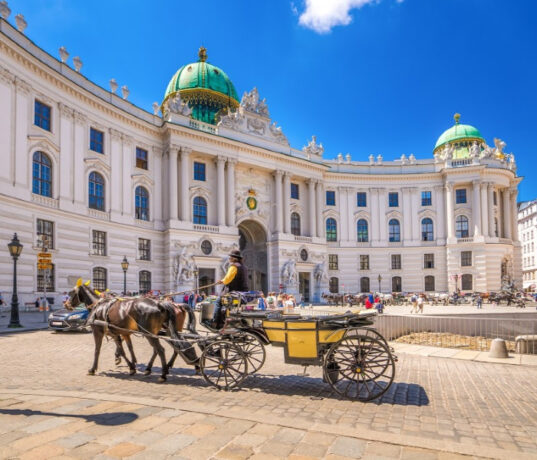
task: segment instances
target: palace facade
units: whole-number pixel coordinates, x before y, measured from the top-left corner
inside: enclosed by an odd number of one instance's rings
[[[271,120],[267,104],[255,88],[239,98],[232,82],[223,70],[208,62],[206,50],[201,47],[197,61],[182,66],[170,80],[162,100],[150,113],[128,102],[128,89],[111,80],[109,91],[84,78],[81,59],[74,57],[70,67],[68,51],[60,48],[60,60],[48,54],[24,35],[25,21],[18,15],[14,27],[3,9],[0,26],[0,213],[2,221],[0,237],[0,288],[8,300],[12,282],[12,262],[6,246],[15,231],[24,246],[18,265],[20,301],[33,301],[44,285],[56,296],[70,289],[78,278],[91,279],[96,288],[123,291],[122,259],[128,258],[127,289],[131,291],[176,291],[210,283],[223,277],[229,250],[240,247],[249,271],[251,289],[298,293],[307,301],[318,301],[322,292],[409,291],[497,291],[505,279],[522,282],[520,247],[517,235],[517,174],[513,155],[504,153],[504,143],[497,138],[491,148],[477,129],[456,120],[421,159],[403,155],[395,161],[384,161],[381,155],[356,161],[340,154],[335,160],[324,159],[324,148],[314,137],[301,150],[291,147],[282,129]],[[38,269],[36,262],[44,238],[54,259],[50,276]]]

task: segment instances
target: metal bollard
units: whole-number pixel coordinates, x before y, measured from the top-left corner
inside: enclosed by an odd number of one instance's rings
[[[501,359],[509,357],[507,349],[505,339],[495,338],[491,343],[489,354],[489,358],[497,358]]]

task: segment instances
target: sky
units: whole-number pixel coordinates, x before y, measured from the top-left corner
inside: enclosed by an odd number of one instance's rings
[[[453,113],[461,113],[461,122],[477,127],[490,146],[496,136],[507,143],[506,151],[515,153],[519,175],[524,176],[520,188],[519,201],[537,198],[536,152],[533,143],[537,121],[537,2],[532,0],[226,0],[182,1],[94,0],[90,2],[59,0],[11,1],[11,21],[21,12],[29,23],[25,34],[47,52],[58,58],[58,47],[65,46],[71,57],[79,56],[83,63],[82,74],[108,90],[111,77],[130,89],[130,101],[152,113],[152,102],[161,102],[167,83],[182,65],[197,61],[197,49],[203,45],[208,49],[208,62],[223,69],[233,81],[239,96],[255,87],[267,102],[272,119],[280,125],[293,147],[301,149],[315,134],[324,147],[326,159],[349,153],[354,161],[366,161],[370,154],[381,155],[388,160],[413,153],[417,158],[430,158],[437,138],[453,124]]]

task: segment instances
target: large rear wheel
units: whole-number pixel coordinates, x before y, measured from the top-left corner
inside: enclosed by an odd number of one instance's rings
[[[246,332],[233,336],[232,341],[241,348],[245,355],[248,362],[248,374],[252,374],[258,371],[263,365],[265,361],[266,355],[265,347],[258,337],[254,334]]]
[[[246,355],[238,345],[226,340],[217,340],[208,344],[204,349],[200,359],[200,371],[204,379],[210,384],[220,389],[229,390],[240,386],[248,374],[248,363]]]

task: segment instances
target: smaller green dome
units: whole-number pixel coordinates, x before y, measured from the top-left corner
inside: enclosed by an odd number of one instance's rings
[[[454,117],[455,121],[455,125],[450,128],[443,133],[438,139],[435,146],[434,151],[438,149],[448,143],[464,140],[467,141],[474,141],[486,142],[478,129],[470,125],[461,124],[459,123],[460,115],[456,113]]]

